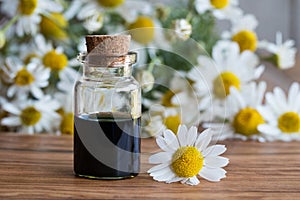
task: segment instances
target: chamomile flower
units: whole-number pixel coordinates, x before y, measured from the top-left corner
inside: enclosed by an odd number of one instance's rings
[[[15,31],[18,36],[23,36],[27,34],[36,34],[38,31],[38,26],[41,21],[41,15],[46,15],[50,12],[61,12],[63,8],[62,5],[54,1],[50,0],[2,0],[1,11],[11,17],[18,15],[20,16],[17,22],[16,21],[16,26]]]
[[[236,18],[232,20],[232,25],[231,32],[225,32],[222,34],[224,38],[229,39],[233,41],[238,43],[241,51],[249,50],[254,52],[256,50],[258,41],[257,36],[255,30],[258,24],[258,22],[254,15],[248,14],[243,16]]]
[[[113,9],[123,4],[124,2],[124,0],[114,0],[116,1],[110,0],[80,0],[78,4],[81,3],[81,7],[79,12],[77,13],[77,17],[79,20],[83,20],[88,18],[92,16],[96,12],[104,12],[104,9],[107,8]]]
[[[273,54],[271,57],[271,61],[273,61],[275,65],[279,67],[281,69],[287,69],[293,67],[295,64],[295,59],[296,53],[297,51],[295,47],[294,48],[295,42],[292,40],[288,40],[283,43],[282,33],[278,32],[276,35],[276,43],[274,44],[266,41],[262,41],[259,43],[259,47],[268,51]]]
[[[83,20],[83,27],[90,32],[94,32],[99,30],[102,28],[104,21],[105,16],[105,12],[110,9],[114,9],[118,7],[124,3],[124,0],[119,0],[115,1],[109,0],[76,0],[71,3],[69,10],[65,13],[65,17],[68,19],[72,18],[76,15],[77,19],[82,20]]]
[[[129,29],[133,40],[143,45],[146,45],[153,41],[153,40],[155,36],[155,28],[154,30],[155,24],[152,18],[148,16],[142,15],[138,17],[137,18],[137,19],[128,26],[128,31]]]
[[[41,99],[36,101],[20,101],[13,103],[5,103],[3,106],[3,110],[7,111],[10,115],[6,117],[1,120],[1,125],[12,127],[18,127],[18,132],[25,132],[30,134],[44,132],[42,131],[51,132],[56,129],[60,120],[59,114],[55,112],[59,107],[59,103],[49,97],[51,96],[45,96]]]
[[[6,60],[6,64],[3,69],[11,85],[8,89],[7,94],[8,97],[12,97],[15,95],[20,98],[26,98],[30,92],[35,98],[40,98],[44,95],[41,88],[45,88],[48,84],[48,80],[50,76],[50,70],[45,68],[37,63],[33,62],[25,65],[17,58],[13,57],[8,57]]]
[[[221,19],[233,19],[242,14],[242,10],[239,8],[238,7],[238,0],[196,0],[195,3],[195,7],[198,13],[201,14],[205,13],[207,11],[211,11],[216,18]]]
[[[56,12],[52,12],[50,13],[42,16],[40,24],[40,31],[45,37],[58,40],[66,40],[68,37],[66,30],[66,29],[68,26],[69,25],[67,20],[64,16],[63,13]]]
[[[194,93],[190,84],[183,76],[178,74],[175,74],[170,82],[170,86],[169,90],[162,95],[162,94],[157,95],[159,101],[152,101],[145,104],[148,105],[149,111],[144,113],[145,119],[144,117],[145,124],[148,124],[142,129],[146,132],[151,136],[156,136],[161,135],[164,130],[169,129],[176,133],[179,125],[181,124],[185,124],[189,127],[193,126],[193,125],[197,126],[199,124],[201,117],[199,110],[197,109],[198,103],[198,99]]]
[[[152,164],[158,164],[147,171],[154,180],[167,183],[180,182],[184,184],[195,185],[199,184],[198,175],[208,181],[217,182],[226,177],[226,171],[221,167],[225,167],[230,161],[226,158],[219,155],[223,154],[227,148],[223,145],[214,145],[208,146],[211,141],[210,129],[204,131],[198,136],[196,127],[192,127],[188,130],[185,125],[180,125],[176,136],[172,131],[168,130],[164,131],[163,135],[156,138],[157,144],[163,151],[150,156],[149,161]]]
[[[46,40],[42,35],[38,35],[35,37],[35,41],[37,49],[36,48],[34,59],[38,60],[37,62],[41,63],[44,67],[49,69],[53,73],[58,73],[60,77],[61,76],[70,76],[77,77],[77,71],[76,71],[70,67],[72,65],[73,61],[74,60],[68,60],[68,56],[64,53],[64,49],[60,46],[59,46],[55,48],[53,47],[52,43],[46,41]]]
[[[266,95],[266,105],[260,108],[261,113],[266,120],[266,122],[258,127],[258,130],[264,134],[268,141],[280,140],[285,141],[300,140],[300,88],[299,83],[293,83],[290,87],[287,96],[281,88],[277,87],[274,88],[273,92],[268,92]]]
[[[248,138],[257,139],[262,142],[266,140],[261,136],[261,135],[258,129],[258,126],[265,123],[265,120],[261,113],[259,109],[262,105],[264,95],[266,88],[266,83],[261,81],[258,85],[254,82],[252,82],[248,85],[244,86],[243,90],[239,91],[234,87],[231,87],[231,93],[227,99],[227,103],[228,107],[226,115],[224,117],[229,122],[220,124],[216,123],[206,123],[203,127],[208,127],[213,129],[214,133],[214,139],[218,139],[222,140],[230,138],[239,138],[245,140]],[[221,135],[219,129],[222,128]]]
[[[198,96],[202,97],[199,108],[203,109],[208,108],[210,103],[213,104],[222,104],[226,98],[226,96],[230,94],[230,87],[234,87],[239,90],[243,86],[249,83],[250,81],[255,80],[260,77],[264,69],[263,66],[256,67],[258,64],[258,57],[253,53],[249,51],[245,51],[240,53],[239,47],[237,43],[224,40],[225,41],[220,41],[214,46],[212,54],[212,58],[205,56],[200,56],[198,59],[199,66],[194,68],[188,73],[188,77],[193,83],[193,87]]]
[[[184,40],[187,40],[190,36],[192,32],[192,25],[185,19],[178,19],[174,21],[174,29],[178,36],[180,38]]]

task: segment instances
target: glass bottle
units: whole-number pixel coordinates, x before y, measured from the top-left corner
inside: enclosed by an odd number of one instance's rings
[[[74,104],[74,169],[75,175],[88,178],[103,179],[120,179],[134,177],[138,175],[140,167],[140,127],[141,105],[141,92],[139,84],[132,76],[132,65],[136,62],[137,56],[135,52],[130,52],[126,55],[122,56],[90,55],[80,54],[78,59],[83,63],[83,76],[76,82],[74,94],[75,99]]]

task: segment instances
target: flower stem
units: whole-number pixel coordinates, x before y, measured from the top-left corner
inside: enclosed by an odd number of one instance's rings
[[[8,28],[14,24],[17,20],[19,17],[19,15],[17,15],[11,19],[3,28],[1,31],[6,32]]]

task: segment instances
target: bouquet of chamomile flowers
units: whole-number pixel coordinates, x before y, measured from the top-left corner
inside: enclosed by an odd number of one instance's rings
[[[213,140],[218,140],[231,138],[252,139],[263,141],[283,140],[288,141],[300,139],[300,88],[298,83],[293,83],[290,87],[288,94],[278,87],[266,94],[266,83],[258,80],[264,72],[265,67],[262,63],[269,62],[281,69],[286,69],[294,66],[296,50],[292,40],[283,41],[281,33],[276,33],[276,44],[259,39],[255,31],[258,23],[254,15],[245,12],[239,7],[238,0],[210,0],[164,1],[104,0],[0,0],[0,19],[0,85],[1,89],[0,106],[0,127],[2,131],[11,131],[29,133],[40,133],[73,134],[72,92],[74,83],[78,77],[80,66],[76,58],[78,52],[85,52],[84,36],[90,34],[130,34],[133,40],[131,50],[138,52],[139,59],[134,71],[134,75],[141,85],[143,93],[143,137],[161,137],[166,130],[178,131],[180,124],[184,124],[189,128],[193,126],[210,128]],[[221,29],[216,25],[218,20],[227,21],[230,25],[226,31]],[[198,182],[194,178],[191,182]]]

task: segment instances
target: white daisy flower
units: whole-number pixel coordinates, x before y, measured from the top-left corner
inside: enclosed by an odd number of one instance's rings
[[[6,64],[3,68],[6,75],[10,79],[8,79],[12,85],[8,88],[7,95],[8,97],[12,97],[16,94],[18,98],[26,98],[29,92],[36,98],[40,98],[44,95],[41,88],[45,88],[48,84],[48,80],[50,76],[50,70],[45,68],[37,63],[33,62],[29,63],[30,64],[24,65],[18,58],[12,57],[8,57],[6,60]]]
[[[226,31],[222,33],[222,37],[225,39],[230,39],[233,41],[238,43],[241,51],[249,50],[254,52],[256,50],[258,41],[257,36],[255,30],[258,24],[258,22],[254,15],[248,14],[243,16],[242,16],[232,19],[232,26],[231,31]]]
[[[108,10],[112,9],[119,14],[129,23],[135,21],[139,14],[149,14],[153,13],[153,9],[150,3],[149,2],[141,1],[143,2],[132,0],[125,0],[127,1],[121,0],[114,1],[108,0],[74,0],[76,1],[72,1],[72,3],[65,15],[67,19],[71,19],[72,17],[76,15],[76,17],[80,20],[84,20],[90,18],[93,14],[97,13],[101,13],[103,14]]]
[[[163,135],[156,138],[157,145],[164,151],[150,156],[149,161],[152,164],[159,164],[148,170],[148,171],[155,181],[170,183],[179,181],[186,184],[193,185],[200,184],[197,175],[209,181],[217,182],[226,177],[226,171],[221,167],[225,167],[230,161],[226,158],[219,155],[223,154],[227,148],[223,145],[214,145],[208,146],[211,141],[210,129],[204,131],[199,135],[197,135],[197,127],[192,127],[188,130],[185,125],[180,125],[176,136],[172,131],[168,130],[164,131]]]
[[[77,71],[72,68],[72,66],[77,64],[78,66],[78,63],[76,59],[68,60],[68,58],[64,51],[63,47],[59,46],[58,45],[55,49],[51,43],[52,42],[47,42],[45,38],[41,35],[37,35],[35,38],[36,47],[36,51],[34,52],[35,56],[34,55],[33,59],[42,64],[45,68],[49,68],[50,69],[52,73],[58,73],[60,77],[63,76],[77,77],[78,75]]]
[[[50,13],[51,12],[61,12],[63,8],[62,5],[54,1],[50,0],[2,0],[1,3],[1,11],[11,17],[18,15],[21,15],[16,23],[16,27],[15,31],[17,35],[21,37],[25,35],[26,34],[36,34],[38,29],[38,26],[41,21],[41,15],[46,15]]]
[[[231,87],[231,92],[227,99],[227,103],[228,107],[226,115],[224,118],[227,119],[227,123],[205,123],[204,126],[206,128],[211,128],[214,132],[214,140],[224,140],[230,138],[239,138],[245,140],[248,138],[256,139],[262,142],[266,140],[260,135],[258,129],[258,125],[265,123],[264,118],[261,113],[259,109],[262,105],[266,88],[266,83],[261,81],[258,85],[254,82],[252,82],[248,85],[243,87],[241,91],[238,91],[235,87]],[[220,132],[220,128],[222,129]]]
[[[185,19],[178,19],[174,21],[174,29],[178,36],[180,38],[184,40],[187,40],[190,36],[192,32],[192,25]]]
[[[266,95],[266,105],[260,108],[260,111],[265,119],[266,119],[266,123],[259,126],[258,130],[262,132],[268,141],[280,140],[285,141],[300,140],[300,88],[299,83],[294,82],[290,87],[287,96],[281,88],[277,87],[274,88],[273,92],[268,92]]]
[[[182,123],[183,119],[182,113],[181,113],[179,109],[174,107],[172,108],[163,106],[159,103],[156,103],[152,102],[152,104],[149,108],[149,110],[143,113],[142,120],[142,126],[143,124],[142,131],[144,136],[147,137],[147,136],[156,137],[162,134],[164,130],[169,129],[175,132],[177,132],[178,126]]]
[[[205,13],[207,11],[211,11],[216,18],[221,19],[233,19],[241,15],[242,14],[242,10],[238,7],[238,0],[196,0],[195,3],[195,7],[198,13],[201,14]]]
[[[145,129],[151,136],[160,135],[166,128],[172,130],[173,132],[177,132],[178,126],[182,123],[188,125],[189,127],[195,125],[195,126],[199,125],[200,119],[200,112],[196,109],[198,104],[198,100],[192,89],[192,88],[188,81],[183,76],[176,73],[170,82],[169,90],[162,94],[158,94],[157,96],[159,100],[157,101],[148,101],[147,107],[149,108],[149,112],[143,115],[150,115],[145,119],[148,119],[146,123],[144,123],[150,125]],[[160,125],[155,127],[154,125]]]
[[[282,34],[281,32],[277,32],[276,37],[276,43],[274,44],[266,41],[262,41],[259,43],[259,47],[268,51],[274,55],[271,56],[273,63],[281,69],[287,69],[293,67],[295,64],[295,58],[297,50],[296,51],[295,45],[295,41],[291,40],[288,40],[283,43],[283,39]]]
[[[8,117],[6,117],[1,120],[1,125],[12,127],[19,127],[18,132],[28,133],[31,134],[36,133],[40,133],[44,131],[49,132],[53,132],[57,127],[60,120],[59,114],[55,112],[59,107],[59,103],[49,97],[51,96],[44,96],[43,98],[37,101],[18,101],[14,103],[5,103],[3,106],[3,110],[7,111],[11,115]]]
[[[193,81],[193,87],[198,96],[202,98],[198,106],[200,110],[204,110],[213,105],[216,108],[223,104],[226,97],[230,92],[230,86],[239,89],[253,80],[255,80],[260,77],[264,69],[264,66],[255,67],[258,65],[259,61],[258,57],[253,53],[249,51],[240,52],[239,47],[237,43],[224,40],[221,40],[213,47],[212,58],[205,56],[200,56],[198,59],[199,66],[193,68],[188,74],[188,78]]]

